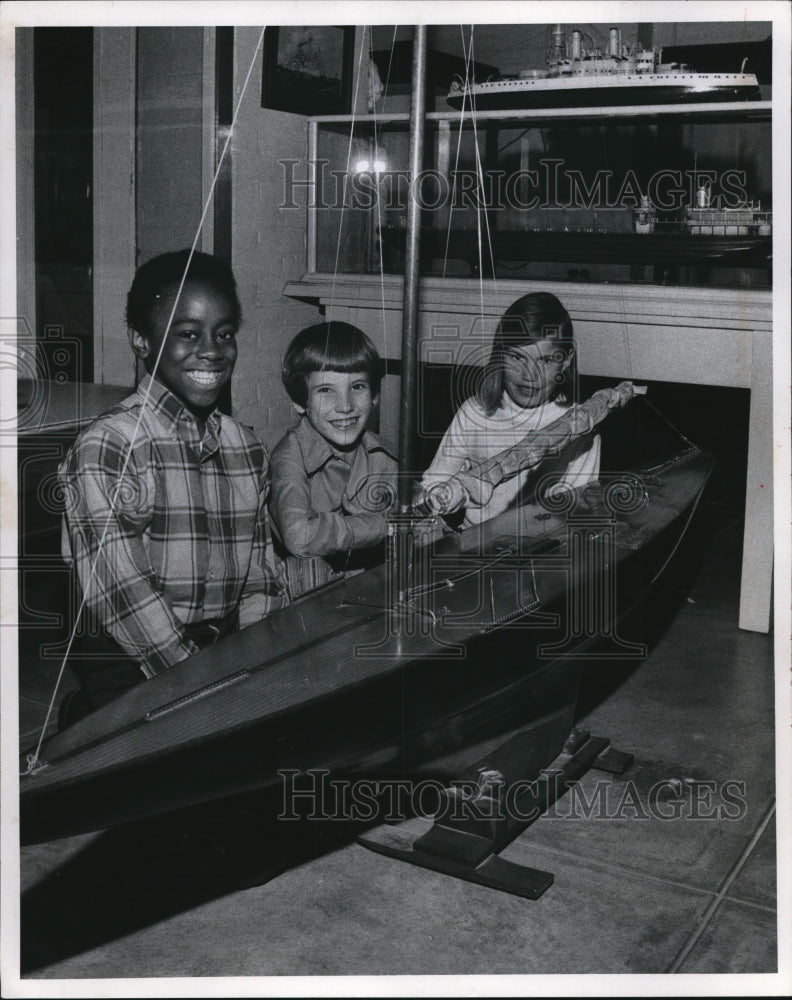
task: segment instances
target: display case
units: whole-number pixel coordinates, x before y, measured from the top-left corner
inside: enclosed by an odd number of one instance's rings
[[[438,111],[426,115],[424,168],[413,185],[422,205],[421,268],[424,275],[563,281],[622,282],[768,288],[771,284],[772,242],[772,195],[770,102],[758,100],[737,103],[487,112],[471,115]],[[313,118],[309,128],[309,172],[314,194],[309,210],[309,272],[335,274],[402,274],[410,182],[408,170],[409,116]]]
[[[439,337],[450,341],[449,361],[454,362],[470,330],[487,339],[509,303],[529,291],[552,290],[561,298],[573,319],[582,375],[750,389],[750,401],[740,627],[767,632],[770,620],[773,548],[772,445],[766,430],[772,424],[772,202],[771,101],[746,101],[479,112],[474,118],[458,112],[427,112],[424,168],[418,182],[422,206],[420,342],[431,349]],[[384,117],[322,118],[309,122],[307,170],[292,162],[285,195],[296,209],[299,190],[308,193],[308,274],[286,286],[286,294],[316,304],[326,318],[354,323],[369,331],[394,376],[382,385],[382,421],[395,426],[398,394],[388,383],[398,381],[409,125],[407,113]],[[477,193],[499,190],[509,197],[480,197]]]

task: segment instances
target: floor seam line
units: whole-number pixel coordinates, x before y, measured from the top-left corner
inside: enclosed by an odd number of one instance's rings
[[[777,906],[728,895],[724,897],[723,902],[728,902],[747,907],[773,915],[777,915]]]
[[[667,970],[667,974],[677,973],[714,917],[724,900],[729,889],[751,855],[765,829],[775,812],[775,800],[770,805],[751,839],[739,858],[726,877],[714,898],[700,919],[697,926]]]
[[[581,855],[566,850],[538,844],[534,846],[541,848],[549,854],[573,860],[586,867],[590,866],[594,869],[608,874],[621,875],[628,874],[665,885],[688,890],[693,893],[709,896],[714,896],[716,890],[693,886],[688,883],[666,878],[638,868],[615,865],[593,859],[581,859]]]

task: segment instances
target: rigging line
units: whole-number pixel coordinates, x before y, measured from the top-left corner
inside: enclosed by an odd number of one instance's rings
[[[450,191],[450,200],[447,225],[446,226],[446,239],[443,258],[443,268],[441,277],[446,278],[449,251],[453,221],[453,214],[456,197],[457,179],[461,154],[461,149],[466,95],[463,95],[455,155],[453,175]]]
[[[619,286],[619,302],[622,316],[621,333],[626,352],[627,370],[627,377],[632,381],[634,376],[634,371],[631,353],[630,338],[630,331],[626,307],[624,283],[622,281]],[[606,158],[608,155],[608,134],[603,126],[603,146]]]
[[[484,289],[481,211],[477,207],[477,241],[479,272],[479,311],[481,328],[484,329]],[[483,171],[481,163],[478,138],[475,98],[471,93],[471,120],[473,127],[473,140],[474,152],[480,195],[486,204],[486,193],[484,189]],[[474,25],[470,25],[470,45],[465,47],[464,32],[462,36],[462,47],[466,62],[466,83],[470,76],[470,67],[473,63],[474,43]],[[485,212],[485,223],[487,227],[487,238],[490,260],[492,266],[493,284],[496,284],[494,255],[489,227],[489,221]],[[463,91],[463,113],[464,107],[465,92],[469,89],[465,87]],[[460,136],[462,126],[460,117]],[[449,220],[449,238],[450,236],[450,218]],[[447,241],[446,256],[448,247]]]
[[[498,155],[508,149],[516,143],[520,141],[523,137],[531,132],[533,126],[529,126],[524,129],[514,138],[505,143],[505,144],[497,149]]]
[[[383,249],[381,205],[379,181],[377,179],[376,199],[377,213],[378,245],[381,315],[383,347],[385,359],[389,357],[387,338]],[[383,91],[386,95],[389,83],[397,31],[398,26],[394,25],[385,83]],[[382,131],[382,124],[376,119],[376,100],[373,105],[373,112],[375,117],[374,128],[374,158],[376,167],[376,155]],[[369,44],[370,56],[373,66],[373,27],[369,27]],[[375,179],[379,174],[375,172]]]
[[[441,276],[444,280],[446,275],[452,228],[456,191],[456,183],[459,165],[465,113],[469,87],[472,50],[468,50],[465,43],[464,28],[460,25],[461,42],[465,64],[465,75],[463,83],[462,104],[460,109],[459,128],[457,136],[457,142],[452,183],[450,193],[450,202],[446,232],[446,240],[443,258],[443,268]]]
[[[476,213],[477,247],[478,253],[479,277],[480,318],[483,329],[484,306],[483,295],[483,258],[481,238],[481,224],[480,211],[477,206]],[[473,131],[473,139],[474,159],[477,170],[477,178],[480,178],[480,164],[475,98],[471,92],[471,120]],[[470,25],[470,41],[467,58],[472,62],[474,47],[474,25]]]
[[[626,347],[628,378],[633,379],[633,372],[634,372],[631,354],[630,339],[630,331],[627,316],[624,288],[622,284],[620,290],[620,302],[622,314],[622,337]]]
[[[388,88],[390,84],[390,79],[395,49],[396,39],[398,29],[398,25],[394,25],[393,33],[390,50],[383,95],[383,112],[384,110],[384,100],[387,95]],[[371,36],[371,47],[373,53],[373,27],[372,25]]]
[[[479,190],[482,201],[486,206],[486,194],[478,140],[478,136],[475,99],[471,93],[471,120],[473,125],[474,153]],[[477,207],[477,240],[479,271],[480,319],[483,330],[484,322],[484,279],[481,210]],[[491,265],[493,285],[496,285],[497,280],[495,274],[495,260],[489,224],[489,219],[485,210],[484,219],[486,229],[489,258]],[[475,26],[471,25],[470,42],[467,56],[470,62],[473,63],[474,42],[473,31]]]
[[[493,286],[497,283],[495,271],[495,258],[489,221],[489,216],[486,210],[478,212],[478,220],[483,217],[487,240],[487,247],[489,254],[489,261],[491,265]],[[481,197],[486,207],[486,194],[483,167],[481,161],[478,143],[476,134],[476,140],[474,144],[476,153],[475,157],[476,161],[477,175]],[[478,229],[478,239],[481,300],[482,315],[483,317],[483,270],[482,227],[479,220]],[[473,111],[474,123],[474,134],[476,133],[475,120],[475,107]]]
[[[112,518],[115,514],[117,501],[121,494],[125,475],[129,464],[144,412],[149,403],[152,382],[156,374],[192,261],[213,196],[220,172],[230,144],[240,109],[256,64],[266,28],[262,27],[234,112],[202,212],[185,267],[152,369],[151,378],[144,394],[138,417],[134,426],[131,438],[118,479],[118,487],[111,495],[109,509],[104,527],[74,621],[35,750],[29,757],[28,772],[37,766],[46,731],[54,709],[55,702],[76,634],[78,625],[86,605],[88,592],[94,579]]]
[[[646,404],[650,406],[657,415],[682,438],[685,442],[693,447],[695,447],[694,443],[690,441],[683,431],[674,425],[672,421],[655,406],[648,397],[644,397]]]
[[[622,317],[621,331],[626,350],[627,368],[627,375],[630,380],[634,380],[634,367],[631,353],[630,336],[630,326],[627,315],[624,283],[621,283],[619,290],[619,299]],[[646,395],[644,399],[653,411],[689,445],[694,446],[685,433],[681,430],[664,414],[658,408]],[[608,144],[606,132],[603,136],[606,157]]]
[[[671,550],[648,584],[647,591],[660,578],[678,550],[686,535],[689,527],[697,511],[703,495],[703,488],[699,493],[692,505],[682,528],[679,533]]]
[[[343,191],[336,246],[336,252],[331,290],[330,305],[330,312],[332,313],[335,297],[340,255],[341,242],[346,205],[347,186],[348,184],[356,118],[360,84],[362,60],[365,47],[362,39],[359,47],[357,71],[355,75],[355,85],[352,100],[352,109],[349,138],[347,149],[347,159],[344,177]]]
[[[634,371],[630,343],[630,326],[627,316],[624,285],[622,283],[619,293],[619,299],[621,307],[622,317],[621,331],[626,350],[627,362],[627,375],[630,380],[634,381]],[[646,404],[681,438],[691,447],[695,446],[683,431],[679,428],[649,399],[648,395],[643,397]]]

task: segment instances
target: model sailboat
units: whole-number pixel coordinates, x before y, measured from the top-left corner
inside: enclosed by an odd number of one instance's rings
[[[601,426],[607,459],[601,479],[557,507],[526,504],[466,532],[445,533],[440,520],[414,511],[411,475],[402,476],[387,564],[334,583],[178,664],[50,739],[39,752],[22,762],[21,815],[23,840],[40,840],[101,828],[247,790],[277,786],[285,774],[310,772],[403,774],[424,766],[451,773],[461,758],[506,733],[531,727],[531,767],[544,768],[562,749],[574,720],[578,683],[572,660],[597,640],[611,657],[635,657],[639,650],[618,638],[617,620],[658,575],[677,546],[706,481],[711,461],[646,407],[616,422],[616,452],[609,445],[611,416]],[[419,205],[410,206],[404,313],[401,454],[404,471],[412,472],[418,378],[417,349]],[[411,170],[420,169],[425,47],[424,29],[416,29]],[[492,469],[482,469],[477,480],[485,483]]]

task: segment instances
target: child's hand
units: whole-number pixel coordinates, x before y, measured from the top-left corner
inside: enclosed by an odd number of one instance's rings
[[[414,507],[419,513],[432,516],[449,515],[468,505],[476,507],[484,506],[491,498],[494,488],[492,483],[465,472],[461,472],[443,482],[434,484],[424,491]]]
[[[623,381],[614,388],[605,388],[597,391],[584,403],[572,405],[561,420],[567,424],[571,434],[578,435],[589,433],[597,423],[603,420],[609,411],[625,405],[638,391],[631,381]],[[555,430],[555,424],[543,429],[546,434],[551,429]],[[559,445],[563,442],[559,439]]]
[[[623,406],[632,399],[636,392],[634,384],[629,381],[623,381],[613,388],[603,390],[606,395],[608,407],[610,409]]]
[[[420,490],[413,503],[413,509],[421,516],[430,516],[434,517],[451,513],[461,508],[467,500],[467,496],[462,485],[456,477],[452,477],[447,480]]]

